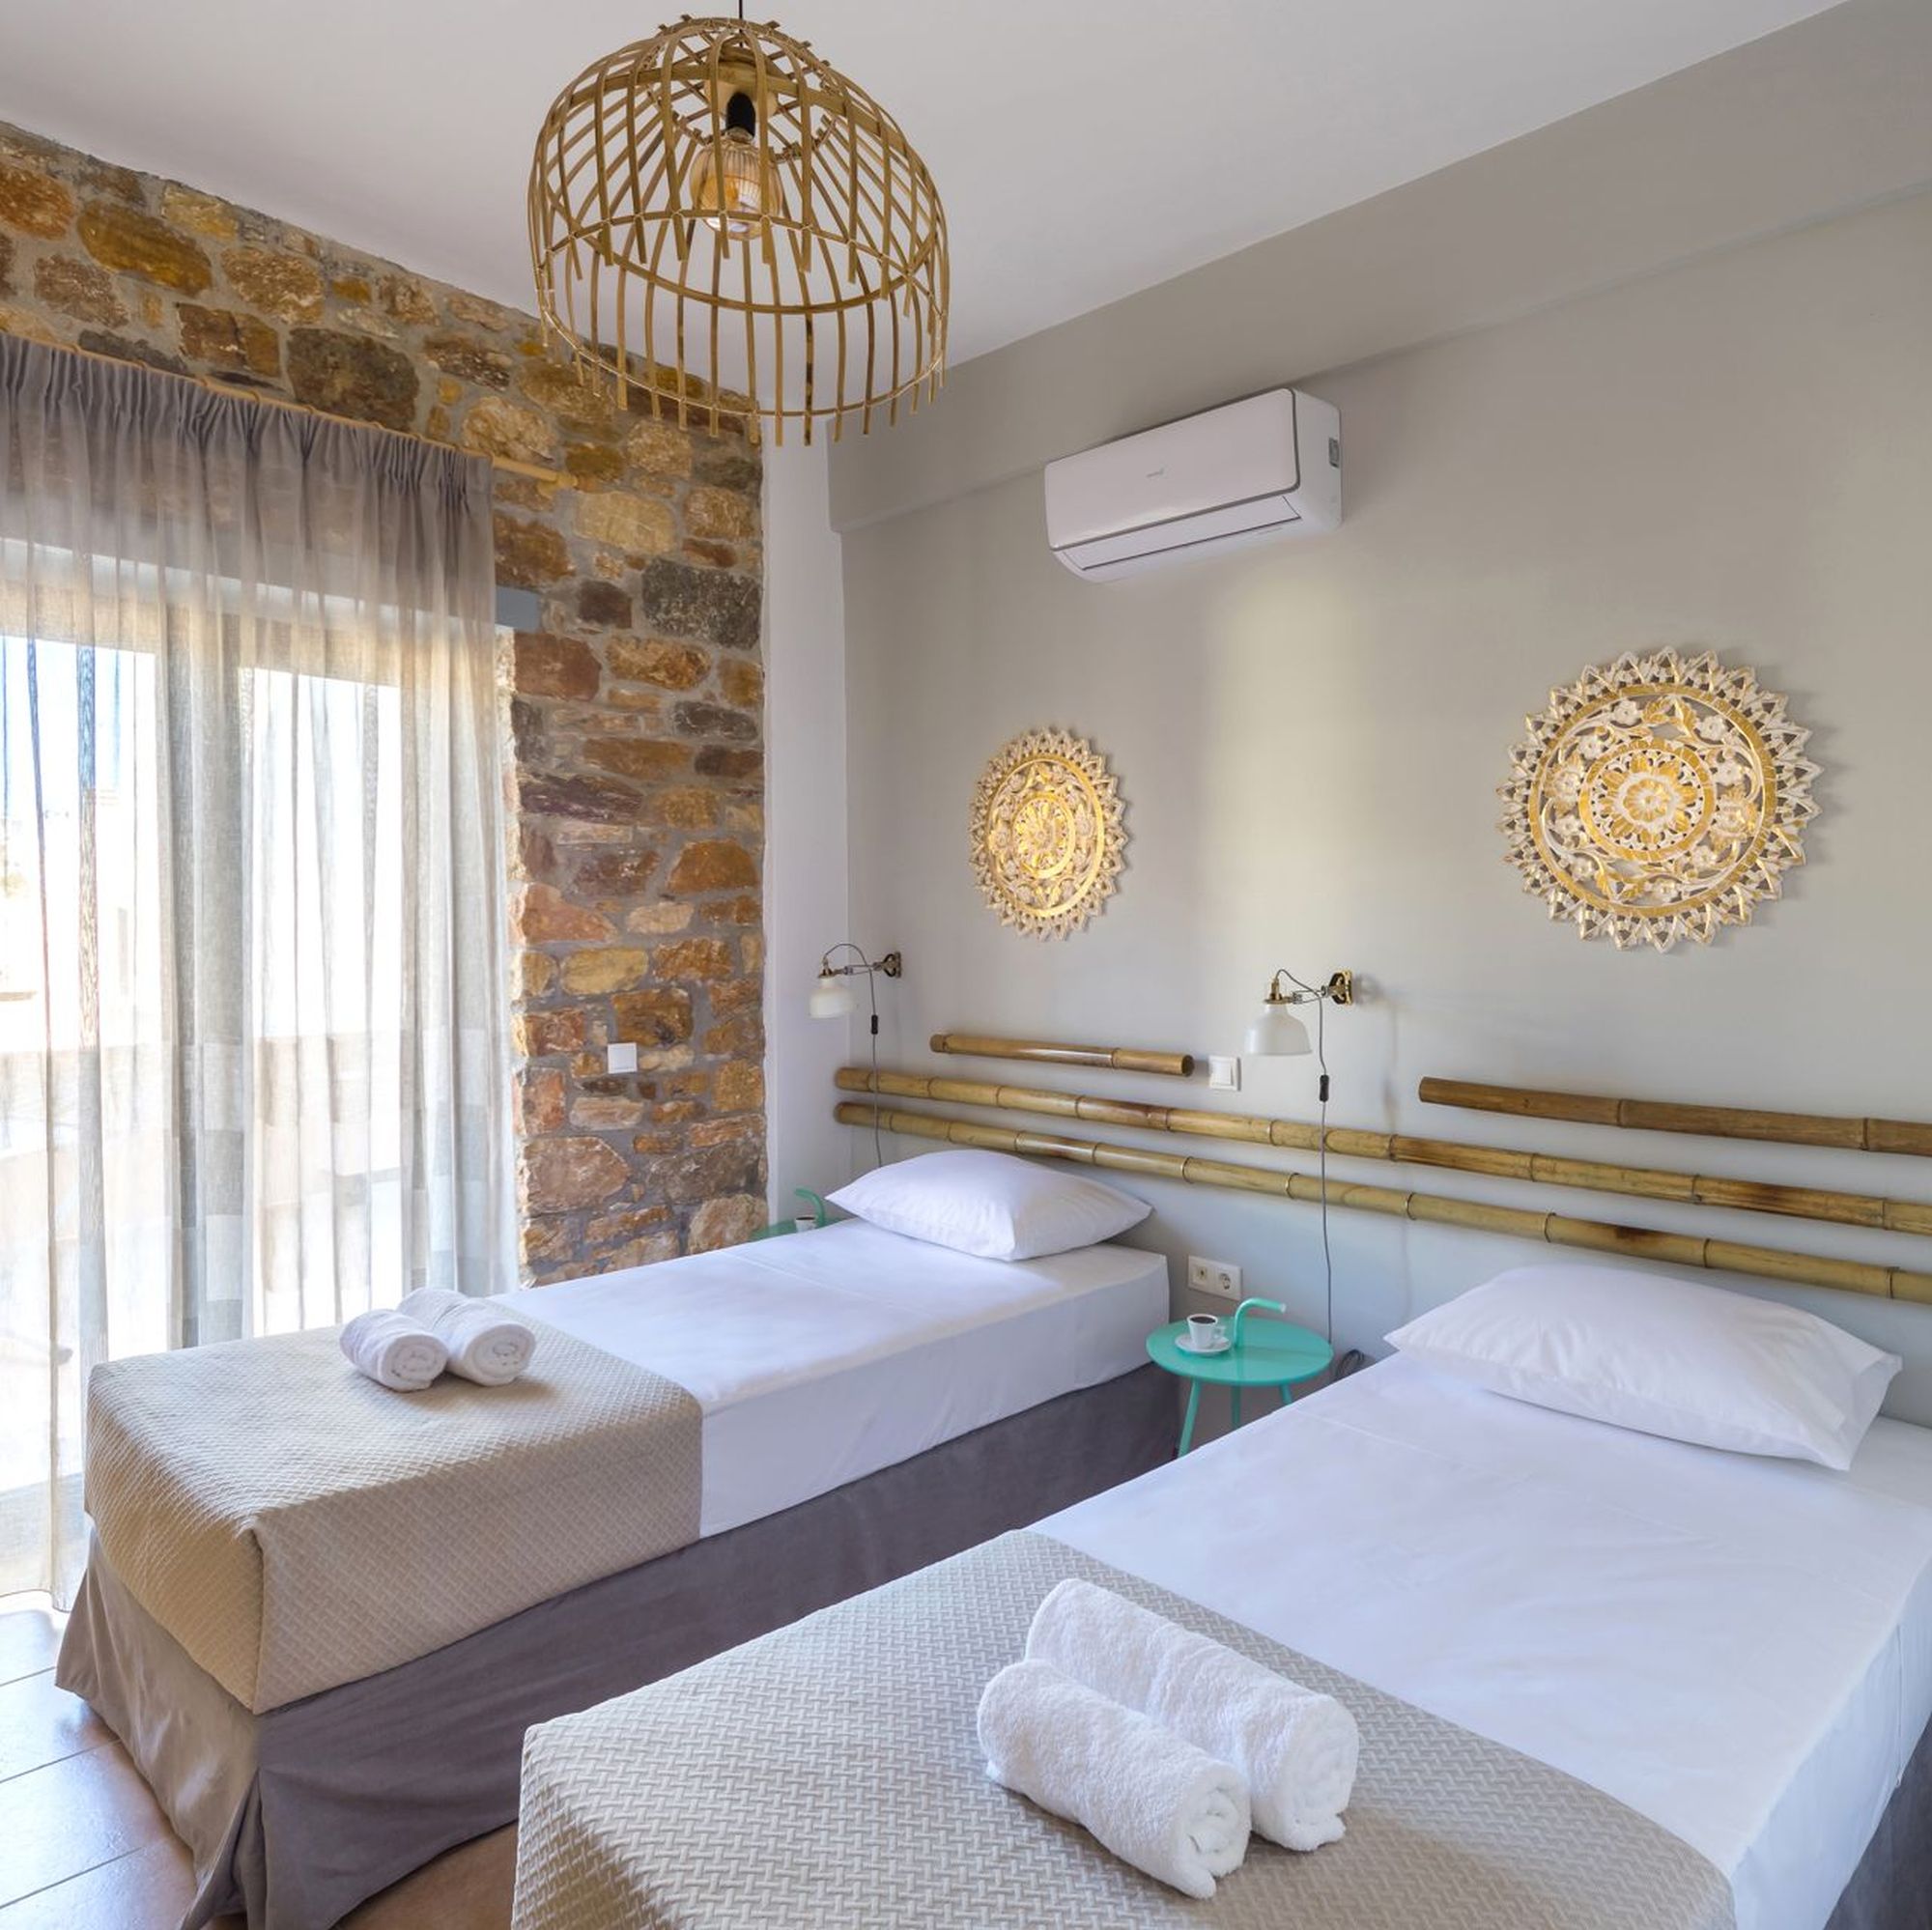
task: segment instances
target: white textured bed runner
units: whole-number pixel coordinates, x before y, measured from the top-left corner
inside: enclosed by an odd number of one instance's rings
[[[488,1389],[448,1376],[421,1393],[396,1394],[358,1375],[340,1354],[335,1328],[225,1344],[105,1364],[89,1380],[86,1503],[112,1568],[148,1612],[244,1707],[259,1713],[417,1658],[555,1595],[689,1544],[698,1535],[701,1438],[698,1404],[675,1382],[547,1328],[527,1373],[512,1385]]]
[[[1214,1923],[1228,1930],[1731,1930],[1733,1902],[1722,1875],[1670,1832],[1574,1778],[1322,1666],[1208,1611],[1035,1533],[997,1541],[601,1707],[535,1727],[526,1738],[514,1930],[879,1930],[904,1925],[1071,1930]],[[1302,1858],[1260,1839],[1209,1905],[1192,1903],[1111,1857],[1086,1835],[985,1779],[973,1722],[983,1683],[1020,1653],[1031,1615],[1054,1582],[1071,1574],[1093,1579],[1345,1701],[1362,1726],[1361,1769],[1343,1841]]]

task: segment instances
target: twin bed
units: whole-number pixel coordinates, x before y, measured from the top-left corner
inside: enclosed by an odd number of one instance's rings
[[[1688,1445],[1507,1400],[1398,1357],[1188,1456],[983,1547],[621,1700],[533,1731],[526,1747],[516,1930],[769,1930],[835,1920],[842,1926],[1203,1923],[1390,1930],[1467,1923],[1511,1930],[1904,1930],[1932,1921],[1932,1771],[1919,1741],[1932,1711],[1932,1431],[1877,1421],[1849,1473]],[[1034,1606],[1066,1574],[1100,1580],[1344,1700],[1362,1721],[1363,1765],[1343,1841],[1302,1859],[1259,1841],[1209,1905],[1184,1899],[1103,1855],[1084,1834],[987,1783],[974,1736],[974,1707],[989,1674],[1018,1655]]]
[[[96,1542],[61,1656],[59,1681],[93,1704],[122,1738],[193,1856],[200,1888],[190,1925],[234,1909],[275,1930],[319,1930],[441,1851],[515,1818],[522,1736],[530,1725],[625,1691],[1148,1469],[1173,1452],[1172,1383],[1146,1363],[1144,1337],[1169,1308],[1165,1259],[1107,1243],[1025,1262],[973,1258],[853,1220],[810,1234],[508,1296],[541,1332],[531,1374],[505,1389],[445,1380],[424,1394],[394,1395],[346,1370],[330,1333],[286,1336],[110,1365],[91,1387],[89,1507]]]

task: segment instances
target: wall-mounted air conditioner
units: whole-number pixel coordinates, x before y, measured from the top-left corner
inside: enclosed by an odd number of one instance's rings
[[[1049,463],[1044,470],[1048,544],[1065,566],[1083,578],[1104,580],[1283,535],[1332,530],[1341,521],[1341,453],[1339,412],[1332,406],[1293,389],[1282,387]]]

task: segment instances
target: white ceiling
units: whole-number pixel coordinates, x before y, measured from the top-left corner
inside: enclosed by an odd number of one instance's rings
[[[929,161],[948,210],[953,251],[954,362],[1425,174],[1813,14],[1822,0],[786,0],[781,20],[884,102]],[[184,180],[469,289],[530,306],[523,199],[531,141],[549,101],[583,66],[657,24],[645,0],[67,0],[7,9],[0,22],[0,117],[118,161]]]

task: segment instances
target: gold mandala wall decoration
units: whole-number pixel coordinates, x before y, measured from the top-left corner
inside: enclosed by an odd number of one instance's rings
[[[1065,937],[1098,912],[1117,888],[1127,839],[1117,780],[1092,745],[1066,732],[1042,728],[1012,739],[990,759],[977,784],[970,813],[972,863],[980,888],[1004,923],[1039,938]]]
[[[1525,890],[1545,899],[1552,919],[1571,921],[1584,939],[1607,934],[1619,949],[1642,943],[1665,951],[1681,937],[1707,944],[1720,925],[1748,923],[1758,902],[1779,896],[1783,871],[1804,862],[1802,831],[1818,809],[1810,794],[1817,768],[1801,754],[1810,733],[1787,719],[1785,696],[1763,690],[1748,667],[1726,668],[1708,653],[1688,660],[1666,651],[1587,669],[1574,685],[1552,691],[1547,710],[1525,720],[1530,735],[1512,750],[1512,776],[1501,789],[1508,860],[1522,871]]]

